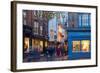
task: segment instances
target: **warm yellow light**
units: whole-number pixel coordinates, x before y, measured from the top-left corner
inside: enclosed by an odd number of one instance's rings
[[[40,46],[43,47],[43,41],[40,41]]]
[[[47,47],[47,42],[45,42],[45,47]]]
[[[25,41],[25,44],[28,45],[28,41]]]
[[[90,41],[88,40],[83,40],[82,43],[82,51],[88,52],[89,50]]]
[[[76,51],[80,51],[80,41],[73,41],[73,51],[78,52]]]
[[[25,38],[25,44],[27,47],[28,49],[29,47],[29,38]]]

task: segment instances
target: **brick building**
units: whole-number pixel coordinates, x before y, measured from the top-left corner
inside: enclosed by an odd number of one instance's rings
[[[24,49],[25,51],[27,47],[28,52],[27,50],[28,53],[30,49],[31,50],[37,47],[40,48],[41,53],[42,52],[44,47],[48,46],[47,45],[48,37],[48,27],[47,29],[48,25],[47,26],[48,22],[46,16],[44,15],[45,13],[45,11],[31,10],[23,10],[23,39],[24,45]]]

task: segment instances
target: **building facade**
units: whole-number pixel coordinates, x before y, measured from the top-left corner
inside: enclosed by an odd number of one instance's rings
[[[39,48],[40,52],[43,52],[43,48],[47,46],[48,38],[48,28],[46,27],[48,27],[47,23],[48,25],[47,20],[47,19],[44,14],[46,13],[44,11],[32,10],[23,10],[23,38],[24,46],[24,50],[27,50],[28,53],[30,50],[34,50],[34,48]]]
[[[91,44],[91,28],[90,23],[91,25],[90,20],[90,13],[82,13],[68,12],[68,18],[67,31],[68,35],[67,33],[68,39],[68,59],[84,59],[91,58],[91,46],[90,48]]]

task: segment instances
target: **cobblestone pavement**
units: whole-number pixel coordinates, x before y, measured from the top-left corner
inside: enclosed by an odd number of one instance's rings
[[[41,56],[40,58],[36,58],[28,57],[24,59],[24,62],[36,62],[49,61],[61,61],[69,59],[68,58],[68,56],[58,56],[60,57],[54,56]]]

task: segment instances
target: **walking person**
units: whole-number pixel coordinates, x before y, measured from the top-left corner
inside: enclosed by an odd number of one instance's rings
[[[61,48],[61,56],[64,56],[65,51],[64,46],[62,43]]]
[[[56,53],[57,57],[59,57],[61,53],[60,46],[59,44],[58,47],[56,49]]]

